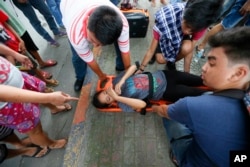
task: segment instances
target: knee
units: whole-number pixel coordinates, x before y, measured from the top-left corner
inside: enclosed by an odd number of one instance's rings
[[[193,42],[190,40],[184,40],[182,43],[179,54],[183,55],[187,55],[191,53],[193,49]]]
[[[154,56],[156,56],[156,59],[157,63],[162,64],[166,64],[166,60],[162,54],[158,53]]]

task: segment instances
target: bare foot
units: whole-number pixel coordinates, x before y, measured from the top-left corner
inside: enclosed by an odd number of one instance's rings
[[[72,107],[69,103],[65,103],[65,104],[60,106],[56,106],[56,108],[55,109],[51,109],[51,113],[53,114],[57,114],[61,112],[68,111],[69,111],[73,108]]]
[[[57,149],[62,148],[67,144],[68,140],[66,139],[62,139],[58,140],[55,140],[54,143],[48,146],[50,149]]]

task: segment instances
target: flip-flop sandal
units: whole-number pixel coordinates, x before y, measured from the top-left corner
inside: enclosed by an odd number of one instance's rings
[[[49,81],[51,82],[46,82],[46,85],[49,86],[53,86],[54,87],[59,85],[59,81],[58,81],[54,79],[50,79]]]
[[[49,147],[47,148],[51,150],[54,149],[59,149],[63,148],[67,145],[68,141],[68,139],[62,139],[60,140],[65,140],[66,142],[62,147],[58,148]]]
[[[72,106],[68,103],[64,104],[64,106],[65,108],[60,111],[55,112],[51,112],[51,114],[56,115],[57,114],[66,112],[71,110],[72,108]]]
[[[43,77],[47,79],[51,79],[53,75],[51,73],[41,70],[40,70]]]
[[[32,145],[32,147],[36,147],[37,150],[36,151],[32,156],[23,155],[23,157],[31,158],[40,158],[46,156],[51,150],[51,149],[47,147],[47,151],[42,155],[41,155],[38,157],[37,157],[41,152],[41,150],[42,152],[44,148],[40,148],[42,147],[36,145]]]
[[[40,68],[51,67],[57,65],[57,61],[55,60],[50,59],[46,61],[45,60],[45,65],[44,66],[40,66]]]

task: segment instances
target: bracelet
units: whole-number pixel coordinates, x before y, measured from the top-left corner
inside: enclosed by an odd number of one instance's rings
[[[147,65],[140,64],[142,65],[140,66],[147,67]]]

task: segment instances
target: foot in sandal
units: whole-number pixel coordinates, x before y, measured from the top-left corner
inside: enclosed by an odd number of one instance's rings
[[[68,141],[67,139],[58,139],[60,140],[55,140],[52,144],[48,146],[50,150],[51,149],[57,149],[65,147]]]

